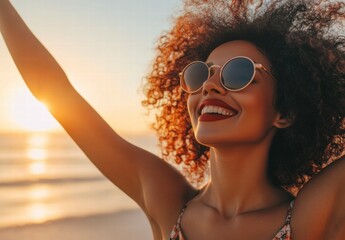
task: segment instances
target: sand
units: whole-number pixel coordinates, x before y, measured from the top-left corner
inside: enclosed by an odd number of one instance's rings
[[[128,210],[119,212],[76,218],[71,218],[58,220],[40,224],[36,224],[14,227],[0,229],[0,239],[3,240],[79,240],[115,240],[119,239],[124,240],[151,240],[152,236],[148,221],[143,213],[139,210]]]

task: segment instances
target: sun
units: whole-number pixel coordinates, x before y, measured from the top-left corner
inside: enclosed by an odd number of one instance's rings
[[[59,124],[52,116],[49,112],[46,105],[40,102],[35,98],[31,94],[29,91],[23,90],[16,92],[12,95],[12,99],[10,101],[10,112],[11,118],[14,123],[20,130],[33,131],[50,131],[55,130],[59,128]]]

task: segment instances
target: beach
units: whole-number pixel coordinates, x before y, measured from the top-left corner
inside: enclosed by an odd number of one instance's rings
[[[72,140],[65,134],[53,134],[41,133],[39,134],[0,134],[0,240],[58,240],[81,240],[140,239],[147,240],[152,239],[150,228],[145,216],[134,201],[103,176],[99,171],[85,156]],[[155,144],[148,141],[146,137],[135,136],[135,140],[140,143],[146,144],[148,148],[154,148]]]
[[[51,221],[40,224],[32,224],[21,226],[5,228],[0,229],[0,240],[17,240],[21,239],[32,240],[111,240],[119,239],[130,240],[135,240],[139,239],[144,240],[148,240],[152,239],[152,236],[148,221],[143,213],[138,209],[131,210],[127,210],[111,213],[92,215],[92,216],[68,218],[64,219]]]

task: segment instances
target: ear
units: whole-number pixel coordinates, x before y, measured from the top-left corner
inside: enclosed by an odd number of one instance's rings
[[[277,128],[279,128],[280,129],[289,127],[294,123],[294,119],[292,118],[287,117],[283,117],[281,114],[277,114],[277,116],[275,120],[273,125]]]

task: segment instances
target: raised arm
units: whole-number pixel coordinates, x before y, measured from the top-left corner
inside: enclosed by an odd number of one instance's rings
[[[25,82],[35,97],[48,105],[52,114],[60,123],[93,163],[97,166],[104,175],[136,201],[145,209],[148,204],[152,204],[152,195],[157,197],[157,201],[164,202],[164,199],[179,199],[183,200],[191,189],[182,176],[154,155],[129,143],[116,134],[112,129],[78,93],[72,86],[63,70],[52,56],[31,32],[12,6],[8,0],[0,0],[0,29],[7,46]]]

